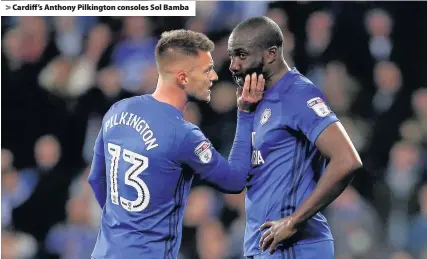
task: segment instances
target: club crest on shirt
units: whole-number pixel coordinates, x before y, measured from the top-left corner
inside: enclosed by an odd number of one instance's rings
[[[211,143],[208,141],[206,140],[202,142],[195,148],[194,153],[198,156],[199,160],[203,163],[208,163],[211,161],[212,157]]]
[[[307,101],[307,106],[313,110],[318,116],[323,117],[324,117],[330,114],[331,112],[331,111],[324,101],[320,97],[316,97]]]
[[[270,108],[266,108],[262,113],[261,115],[260,124],[263,125],[267,122],[271,115],[271,113],[272,113]]]

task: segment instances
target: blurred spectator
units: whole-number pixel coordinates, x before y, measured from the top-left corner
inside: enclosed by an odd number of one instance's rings
[[[97,201],[92,192],[92,190],[87,180],[90,172],[90,166],[87,166],[79,176],[74,179],[70,186],[69,191],[69,197],[77,197],[86,200],[88,203],[87,210],[89,214],[88,222],[91,227],[96,229],[99,225],[101,221],[101,209]]]
[[[253,16],[257,16],[264,15],[267,10],[269,1],[250,1],[246,2],[242,1],[217,1],[210,5],[206,5],[205,10],[209,10],[210,13],[206,16],[197,16],[202,17],[208,17],[207,24],[208,22],[208,31],[223,30],[231,30],[235,25],[241,21]]]
[[[357,193],[357,191],[351,187],[348,187],[332,204],[327,211],[327,217],[333,233],[335,242],[335,253],[338,258],[346,258],[347,255],[350,258],[375,258],[376,254],[380,252],[381,244],[382,228],[378,217],[373,207]]]
[[[217,192],[209,187],[200,185],[193,188],[189,195],[184,213],[183,224],[183,238],[180,251],[182,257],[191,259],[194,258],[200,258],[196,246],[199,242],[198,234],[200,227],[210,222],[214,221],[218,218],[222,205],[217,196]]]
[[[228,36],[230,35],[225,34],[227,35],[221,35],[216,43],[214,51],[212,53],[212,57],[215,62],[214,67],[217,73],[220,80],[224,82],[232,82],[232,77],[230,76],[229,65],[230,65],[229,61],[230,59],[228,53]],[[212,86],[214,87],[217,85],[215,84]]]
[[[193,188],[188,198],[187,203],[186,209],[184,215],[184,225],[190,227],[199,226],[213,219],[217,216],[218,210],[216,203],[215,196],[215,192],[209,187],[200,186]]]
[[[113,55],[113,64],[119,68],[121,72],[121,83],[124,88],[129,91],[136,94],[140,92],[139,87],[143,79],[143,76],[149,66],[155,64],[154,50],[157,42],[155,38],[151,36],[151,25],[149,21],[146,17],[124,17],[124,24],[123,33],[124,39],[116,45]]]
[[[120,80],[120,74],[118,70],[114,67],[108,67],[100,71],[98,79],[98,84],[104,95],[107,99],[113,99],[117,98],[120,93],[121,89]]]
[[[424,185],[419,192],[418,199],[420,207],[420,213],[414,217],[411,223],[409,234],[408,244],[407,246],[409,250],[416,258],[425,258],[425,255],[427,255],[427,185]]]
[[[23,44],[21,50],[23,57],[23,61],[30,63],[35,63],[39,61],[43,54],[48,44],[48,28],[47,23],[45,19],[41,17],[34,17],[27,16],[19,18],[19,27],[22,31],[23,35]]]
[[[7,66],[11,72],[16,70],[20,68],[23,64],[23,55],[22,51],[23,45],[23,38],[24,36],[22,30],[18,27],[12,28],[7,31],[4,36],[3,41],[3,52],[5,56],[6,62]]]
[[[377,8],[378,9],[373,9],[368,12],[365,19],[365,26],[370,38],[369,39],[369,49],[372,56],[378,61],[383,60],[388,60],[391,54],[393,48],[393,44],[390,38],[393,26],[393,22],[391,18],[387,12],[383,9]]]
[[[196,2],[197,9],[196,12],[196,17],[202,17],[205,19],[211,19],[214,12],[211,11],[215,9],[216,9],[219,2],[215,1],[200,1]],[[191,19],[192,18],[188,19],[191,20]],[[186,28],[188,28],[187,25]]]
[[[390,153],[390,162],[385,175],[385,181],[388,190],[387,199],[381,199],[382,206],[380,208],[387,208],[387,222],[388,238],[391,246],[396,249],[403,249],[407,242],[408,235],[409,217],[408,213],[410,200],[421,178],[420,163],[420,154],[417,147],[407,142],[400,142],[394,145]]]
[[[422,156],[427,158],[427,88],[420,88],[415,91],[412,96],[412,108],[414,115],[411,121],[412,122],[409,126],[403,125],[407,127],[402,129],[402,134],[403,134],[421,147]],[[423,179],[427,182],[427,159],[422,159],[422,166],[424,171],[424,175]]]
[[[155,90],[157,86],[158,76],[157,68],[154,64],[150,66],[144,71],[146,73],[145,74],[142,79],[141,87],[140,88],[140,92],[147,94],[152,94]]]
[[[6,149],[1,149],[1,170],[2,172],[6,170],[11,169],[13,165],[14,159],[13,153],[10,150]]]
[[[333,58],[330,52],[332,50],[331,46],[333,33],[334,18],[330,12],[321,11],[311,13],[305,25],[306,34],[307,38],[304,44],[304,61],[296,59],[296,62],[304,62],[303,66],[307,66],[306,76],[321,89],[323,85],[322,83],[324,75],[324,67],[329,60]]]
[[[228,253],[227,258],[232,259],[244,259],[243,253],[244,255],[243,247],[245,228],[246,224],[245,209],[245,193],[243,192],[239,194],[228,194],[224,195],[224,199],[226,204],[229,208],[237,211],[237,217],[232,221],[228,231],[228,245],[227,249]]]
[[[24,169],[19,172],[15,169],[11,168],[7,171],[2,171],[2,198],[13,208],[19,207],[22,204],[28,199],[36,187],[40,180],[44,175],[52,172],[52,171],[59,161],[61,154],[60,145],[55,137],[50,135],[46,135],[37,140],[34,151],[37,167]]]
[[[208,26],[208,21],[206,17],[204,16],[196,16],[188,19],[186,23],[186,27],[187,29],[203,33],[207,33],[209,29]]]
[[[33,237],[25,233],[20,232],[16,232],[2,231],[1,234],[1,259],[30,259],[35,258],[37,251],[37,243]]]
[[[49,63],[48,66],[43,69],[39,76],[39,84],[47,90],[52,93],[57,94],[63,97],[67,97],[69,94],[68,90],[70,86],[73,82],[70,79],[71,72],[73,68],[74,62],[63,57],[58,57]]]
[[[390,257],[390,259],[414,259],[411,255],[403,251],[398,251],[393,253],[392,253]]]
[[[425,139],[427,139],[427,88],[421,88],[417,90],[413,93],[412,100],[412,108],[414,112],[416,117],[421,125],[424,138]]]
[[[331,42],[332,36],[332,28],[334,21],[331,13],[322,11],[318,11],[311,14],[307,22],[306,27],[307,37],[307,41],[305,46],[308,56],[315,57],[320,55],[325,52],[327,48]]]
[[[111,33],[109,27],[103,24],[97,24],[90,31],[86,43],[85,48],[81,56],[74,62],[71,70],[68,76],[67,85],[67,95],[71,97],[77,97],[83,94],[96,83],[96,79],[97,69],[105,66],[109,63],[108,50],[111,40]]]
[[[233,22],[237,23],[240,21],[250,18],[250,17],[259,16],[265,15],[268,9],[269,2],[273,2],[270,0],[267,0],[263,1],[236,1],[237,6],[235,9],[235,14],[239,14],[241,15],[236,15],[236,20]]]
[[[111,42],[111,33],[109,27],[102,24],[98,24],[91,29],[88,36],[83,53],[78,59],[70,59],[81,52],[80,47],[76,54],[62,54],[53,61],[40,73],[39,80],[39,84],[50,91],[66,97],[77,97],[85,93],[91,87],[95,84],[96,74],[98,68],[106,65],[109,61],[109,57],[105,56],[108,52],[108,48]],[[71,26],[74,30],[78,30],[75,20],[62,17],[66,20],[59,20],[59,24],[66,23],[66,25],[60,25],[67,28]],[[66,44],[73,43],[66,39]],[[80,38],[77,41],[81,43],[84,42]],[[78,32],[79,36],[82,33]],[[78,37],[74,35],[71,37]]]
[[[81,197],[72,197],[67,203],[67,218],[66,222],[55,225],[49,232],[46,239],[46,250],[50,253],[60,255],[60,259],[71,259],[90,258],[97,236],[97,228],[92,227],[90,224],[89,201]]]
[[[31,176],[31,179],[36,179],[37,183],[33,193],[26,202],[14,210],[14,224],[16,228],[21,229],[25,232],[31,233],[40,243],[43,240],[49,228],[64,216],[64,203],[68,194],[67,190],[73,176],[73,166],[63,167],[60,162],[62,156],[61,145],[55,136],[49,135],[44,135],[38,139],[35,145],[35,153],[36,167],[26,169],[21,171],[23,174]],[[47,211],[41,216],[35,216],[28,220],[28,215],[32,215],[36,211],[42,212]]]
[[[77,56],[81,53],[82,49],[83,37],[83,32],[78,25],[78,17],[67,16],[63,17],[54,17],[54,24],[56,32],[56,40],[55,38],[56,45],[60,52],[63,57],[72,58]]]
[[[219,259],[226,258],[227,252],[227,237],[225,233],[221,222],[217,221],[208,221],[199,226],[197,233],[197,248],[198,254],[200,259]]]
[[[323,73],[323,81],[319,87],[323,88],[324,95],[331,107],[331,108],[338,116],[345,115],[349,112],[358,91],[359,91],[359,87],[355,81],[348,75],[345,66],[340,62],[336,61],[332,61],[327,64]]]
[[[374,72],[374,79],[377,90],[375,95],[373,98],[373,103],[374,113],[377,116],[389,110],[393,104],[402,86],[402,81],[401,72],[395,63],[386,61],[381,61],[375,65]]]
[[[100,23],[95,25],[90,29],[88,37],[86,41],[85,49],[82,57],[93,66],[95,65],[96,68],[102,68],[108,65],[110,57],[108,55],[111,53],[108,53],[112,42],[112,33],[109,27],[105,24]]]
[[[222,82],[214,85],[211,90],[211,102],[205,106],[205,114],[209,114],[209,117],[205,116],[202,125],[205,132],[215,147],[222,155],[227,156],[231,148],[233,142],[236,124],[235,115],[236,117],[236,88],[231,82]],[[221,123],[217,123],[215,122],[221,119]]]
[[[236,88],[230,83],[218,83],[212,89],[210,105],[215,112],[220,113],[224,113],[228,112],[236,107]]]
[[[278,25],[284,33],[289,32],[288,21],[288,17],[286,13],[283,9],[277,8],[269,8],[264,16],[268,17],[278,24]]]
[[[29,171],[18,172],[15,168],[10,168],[1,171],[1,198],[2,208],[1,212],[2,224],[2,228],[9,227],[13,227],[12,217],[12,213],[13,209],[17,208],[27,200],[31,195],[38,181],[37,176],[33,174]]]
[[[41,173],[47,172],[55,167],[59,161],[61,157],[61,147],[58,141],[55,136],[49,135],[45,135],[38,139],[35,145],[35,158],[37,163],[38,169],[39,167]]]
[[[185,108],[184,113],[184,120],[185,120],[194,124],[198,126],[200,126],[201,117],[200,110],[196,103],[192,102],[189,102]]]
[[[414,144],[419,144],[423,141],[424,136],[422,128],[420,124],[417,120],[412,119],[408,120],[407,120],[401,124],[400,129],[399,127],[401,137],[405,140],[410,142]]]

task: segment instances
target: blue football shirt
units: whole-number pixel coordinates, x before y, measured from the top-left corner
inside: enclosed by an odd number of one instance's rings
[[[248,178],[246,197],[246,228],[244,242],[244,250],[245,256],[260,254],[259,242],[262,234],[258,229],[264,222],[283,218],[292,214],[299,205],[311,194],[326,166],[326,160],[314,144],[317,138],[324,129],[339,120],[329,108],[320,90],[296,70],[292,69],[271,88],[266,91],[262,100],[257,107],[253,123],[252,142],[253,146],[251,168]],[[296,243],[300,244],[333,239],[326,218],[320,213],[316,213],[294,237]],[[280,248],[274,253],[281,253]]]
[[[123,100],[113,105],[104,117],[101,130],[95,144],[93,160],[89,179],[98,201],[103,209],[101,224],[92,257],[96,259],[117,259],[142,258],[147,259],[176,258],[181,244],[183,212],[194,174],[182,170],[183,166],[190,166],[199,176],[225,192],[241,192],[245,186],[250,164],[251,151],[250,136],[254,114],[238,113],[238,122],[235,139],[228,162],[218,153],[197,126],[185,121],[181,112],[174,107],[156,100],[150,95],[144,95]]]

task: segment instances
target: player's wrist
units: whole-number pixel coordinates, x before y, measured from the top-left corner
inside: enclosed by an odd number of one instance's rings
[[[255,114],[256,113],[252,112],[248,111],[250,112],[239,110],[238,109],[237,116],[240,119],[250,119],[252,120],[254,118]]]
[[[240,110],[247,113],[250,113],[255,111],[257,106],[257,103],[253,103],[241,100],[238,100],[237,102],[237,106],[238,110]]]
[[[250,104],[252,105],[239,105],[237,106],[239,111],[242,111],[247,113],[251,113],[255,111],[256,109],[256,105]]]
[[[299,229],[301,225],[306,221],[302,219],[302,218],[295,214],[293,214],[289,216],[289,220],[290,224],[293,229]]]
[[[253,112],[249,109],[244,109],[238,108],[238,111],[245,113],[250,113]]]

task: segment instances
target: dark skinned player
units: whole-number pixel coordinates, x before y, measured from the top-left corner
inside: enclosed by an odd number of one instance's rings
[[[252,161],[246,188],[246,228],[244,242],[244,255],[249,259],[267,258],[298,259],[320,258],[325,259],[334,259],[333,238],[328,223],[321,211],[339,196],[355,176],[363,170],[362,163],[356,150],[341,123],[329,106],[320,90],[308,79],[298,72],[297,68],[290,68],[284,59],[282,51],[283,35],[278,25],[267,17],[255,17],[244,21],[235,27],[229,38],[228,50],[231,61],[230,70],[236,83],[240,86],[244,86],[244,80],[247,75],[262,75],[266,81],[263,99],[256,105],[252,134]]]

